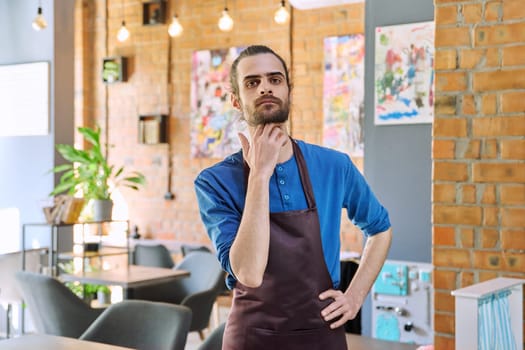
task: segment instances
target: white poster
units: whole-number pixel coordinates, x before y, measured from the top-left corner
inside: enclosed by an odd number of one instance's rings
[[[0,137],[5,136],[23,136],[46,135],[49,133],[49,62],[37,62],[35,63],[9,65],[0,65]]]

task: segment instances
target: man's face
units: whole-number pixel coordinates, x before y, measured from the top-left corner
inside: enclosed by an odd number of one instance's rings
[[[249,126],[254,126],[271,123],[283,123],[287,121],[289,112],[289,90],[284,68],[279,59],[272,54],[266,53],[246,57],[241,60],[237,67],[239,91],[239,97],[232,96],[232,100],[233,106],[241,111]]]

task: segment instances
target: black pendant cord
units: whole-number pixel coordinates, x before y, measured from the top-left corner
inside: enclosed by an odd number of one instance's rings
[[[105,90],[104,113],[105,113],[104,118],[104,128],[105,146],[104,155],[106,159],[109,157],[109,146],[108,148],[109,142],[109,91],[108,84],[104,84]],[[105,0],[105,15],[106,19],[105,24],[105,53],[105,57],[108,57],[109,35],[109,9],[108,0]]]
[[[172,186],[173,160],[172,162],[171,132],[170,123],[169,121],[172,117],[172,105],[173,101],[172,97],[173,95],[172,72],[171,62],[172,56],[172,39],[168,34],[167,71],[167,87],[166,89],[167,93],[168,115],[168,119],[166,135],[167,149],[167,185],[166,192],[164,195],[164,200],[171,200],[175,199],[175,196],[171,190]]]

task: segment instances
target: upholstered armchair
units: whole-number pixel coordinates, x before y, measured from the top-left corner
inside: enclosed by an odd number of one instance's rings
[[[200,251],[192,251],[186,255],[180,263],[173,268],[178,269],[185,270],[190,272],[190,276],[158,285],[154,287],[143,287],[134,289],[132,293],[134,299],[138,299],[165,302],[183,305],[191,309],[193,314],[190,331],[198,331],[201,339],[205,339],[202,331],[208,327],[209,322],[212,309],[218,295],[223,291],[225,274],[214,254],[210,252]],[[135,260],[136,263],[141,260]],[[153,259],[146,259],[150,261]]]
[[[191,310],[185,306],[140,300],[125,300],[118,303],[110,305],[89,327],[80,337],[80,339],[143,350],[184,350],[191,321]]]
[[[27,308],[39,333],[49,334],[63,336],[67,337],[78,338],[89,326],[104,310],[91,307],[67,288],[66,286],[56,279],[46,275],[25,271],[18,271],[15,276],[20,292],[27,306]]]

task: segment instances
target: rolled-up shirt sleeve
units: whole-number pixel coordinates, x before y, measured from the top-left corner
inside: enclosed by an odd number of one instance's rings
[[[199,210],[201,218],[207,230],[208,235],[213,243],[216,250],[218,259],[223,269],[230,275],[227,282],[228,286],[232,288],[235,282],[232,271],[229,256],[230,249],[235,237],[240,224],[241,214],[233,198],[229,197],[227,192],[223,191],[218,192],[224,185],[217,181],[215,177],[203,172],[195,179],[194,183]]]
[[[371,236],[385,231],[391,227],[388,212],[379,201],[365,180],[362,174],[360,173],[352,162],[348,162],[346,177],[346,183],[348,187],[344,197],[344,206],[347,210],[347,214],[350,220],[358,227],[359,227],[366,236]]]

